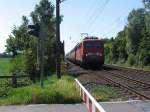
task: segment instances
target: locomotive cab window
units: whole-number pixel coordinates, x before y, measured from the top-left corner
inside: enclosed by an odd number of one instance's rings
[[[98,48],[103,48],[103,44],[101,43],[96,43],[95,47]]]
[[[84,44],[84,47],[90,49],[88,48],[92,48],[92,44],[87,42],[87,43]]]

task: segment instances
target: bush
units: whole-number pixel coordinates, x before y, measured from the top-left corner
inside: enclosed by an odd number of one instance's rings
[[[133,54],[129,54],[128,58],[128,62],[132,67],[136,62],[136,58]]]
[[[70,76],[62,76],[62,78],[58,80],[56,76],[52,76],[48,78],[44,83],[45,84],[44,88],[40,88],[38,83],[30,86],[19,88],[12,89],[8,91],[8,96],[0,98],[0,105],[10,105],[19,104],[39,104],[43,103],[47,104],[66,103],[74,103],[81,102],[81,99],[79,93],[76,89],[74,81],[72,77]]]
[[[17,75],[30,75],[30,79],[35,82],[35,78],[39,76],[38,74],[39,70],[36,69],[36,60],[35,56],[33,56],[30,52],[26,53],[28,52],[20,54],[19,54],[14,58],[11,60],[12,65],[11,70],[11,72],[16,74]]]
[[[14,58],[11,60],[12,66],[10,71],[14,73],[23,74],[25,73],[27,67],[26,64],[27,59],[26,61],[26,55],[21,54],[19,55],[18,55]]]

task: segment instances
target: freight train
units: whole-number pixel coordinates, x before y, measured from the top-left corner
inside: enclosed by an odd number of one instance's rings
[[[92,68],[93,67],[101,67],[104,63],[104,42],[96,37],[90,36],[89,36],[85,38],[72,49],[66,56],[67,59],[71,61],[84,67]]]

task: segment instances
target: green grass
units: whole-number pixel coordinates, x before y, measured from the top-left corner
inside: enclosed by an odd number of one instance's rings
[[[11,58],[0,58],[0,75],[9,75],[9,71],[11,66],[10,59]]]
[[[117,92],[111,87],[105,86],[98,86],[100,87],[95,87],[93,88],[91,94],[92,92],[92,94],[95,98],[97,101],[107,101],[113,99],[119,98],[119,96]]]
[[[109,64],[113,65],[118,66],[129,68],[141,70],[148,71],[150,71],[150,66],[143,66],[142,64],[136,65],[137,64],[131,65],[127,62],[122,61],[112,62],[107,62],[107,58],[105,61],[105,64]]]
[[[75,87],[75,83],[72,77],[66,75],[61,77],[63,78],[59,79],[58,80],[56,76],[52,76],[47,79],[44,83],[44,85],[45,85],[43,89],[39,87],[39,84],[34,84],[30,86],[13,89],[10,89],[7,94],[9,95],[7,96],[1,97],[0,100],[0,105],[7,105],[24,104],[44,104],[42,103],[46,104],[61,103],[74,103],[81,102],[81,97],[80,99],[79,93],[76,89]]]
[[[134,65],[132,66],[126,63],[123,63],[123,64],[119,62],[118,62],[115,64],[112,65],[119,66],[128,68],[142,70],[146,71],[150,71],[150,66],[141,66],[135,65],[137,66]]]
[[[32,104],[49,104],[70,103],[77,103],[82,101],[78,91],[75,86],[75,82],[73,77],[72,76],[68,74],[67,70],[66,70],[64,65],[62,63],[62,70],[63,74],[67,74],[68,75],[63,75],[61,79],[57,79],[56,75],[54,76],[48,77],[44,82],[44,88],[40,88],[39,83],[33,84],[29,86],[17,88],[8,88],[4,93],[6,92],[6,95],[4,95],[1,97],[0,98],[0,105],[13,105]],[[104,86],[100,86],[97,88],[93,88],[92,95],[99,101],[104,101],[117,98],[118,96],[116,92],[112,88]]]

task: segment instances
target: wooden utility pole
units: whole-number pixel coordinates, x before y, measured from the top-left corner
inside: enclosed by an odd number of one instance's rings
[[[60,0],[56,0],[56,74],[58,78],[61,78],[61,69],[60,64],[61,66],[60,52]]]

